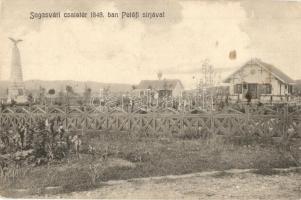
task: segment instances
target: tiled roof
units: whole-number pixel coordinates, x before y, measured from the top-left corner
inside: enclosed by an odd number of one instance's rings
[[[264,68],[272,74],[279,80],[285,83],[294,83],[296,82],[287,75],[280,70],[274,66],[270,64],[264,62],[257,58],[250,60],[237,70],[229,76],[226,78],[224,82],[229,82],[231,77],[243,68],[250,64],[256,64]]]
[[[137,89],[148,89],[165,90],[163,89],[169,90],[167,89],[173,90],[176,86],[178,82],[182,88],[183,90],[184,88],[180,80],[176,79],[164,79],[162,80],[142,80],[137,87]]]

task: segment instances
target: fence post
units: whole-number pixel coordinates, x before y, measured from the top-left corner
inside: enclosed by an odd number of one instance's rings
[[[170,119],[171,121],[170,116],[166,116],[164,117],[165,119],[164,133],[163,134],[169,135],[170,133]]]
[[[282,139],[283,141],[287,139],[287,133],[288,117],[288,105],[286,105],[283,107],[282,120]]]
[[[181,116],[180,121],[181,119],[180,124],[180,132],[178,134],[182,135],[184,131],[184,115],[182,112]]]
[[[152,132],[153,130],[152,135],[155,135],[156,131],[156,118],[154,112],[152,115],[153,125],[153,127]]]
[[[117,115],[119,114],[115,115],[115,127],[114,125],[115,130],[120,130],[119,123],[119,115]]]
[[[246,105],[244,106],[245,114],[245,118],[246,128],[248,124],[250,119],[250,105]]]
[[[109,113],[105,115],[105,127],[108,131],[109,127],[109,116],[110,114]]]
[[[210,126],[210,131],[212,135],[212,137],[215,133],[215,129],[214,125],[215,127],[214,120],[214,114],[212,110],[211,109],[210,118],[210,124],[211,128]]]
[[[132,113],[129,113],[128,116],[128,121],[129,125],[128,126],[130,134],[132,131]]]
[[[68,108],[69,107],[65,106],[65,117],[64,115],[65,119],[65,128],[67,131],[68,127]]]
[[[140,123],[140,128],[144,127],[143,126],[143,116],[141,114],[139,117],[140,121],[139,125]]]
[[[86,110],[88,110],[86,106],[84,106],[84,125],[83,125],[85,129],[86,132],[88,128],[87,129],[88,125],[88,111]]]
[[[32,127],[33,115],[33,113],[31,111],[30,113],[29,126],[30,127]],[[3,124],[1,123],[0,123],[1,126]]]

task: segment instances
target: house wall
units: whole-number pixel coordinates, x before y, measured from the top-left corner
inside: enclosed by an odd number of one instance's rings
[[[181,96],[182,92],[183,92],[183,88],[180,83],[177,83],[173,91],[172,92],[172,96],[176,97]]]
[[[288,88],[289,87],[285,88],[285,84],[282,83],[277,79],[269,72],[262,68],[256,64],[250,64],[245,67],[239,72],[233,75],[231,82],[232,86],[230,88],[230,93],[231,95],[235,95],[234,90],[234,85],[237,84],[242,84],[243,82],[248,83],[267,84],[271,84],[272,88],[271,93],[271,95],[283,95],[288,94]],[[240,99],[242,99],[245,95],[246,94],[240,94]],[[246,93],[248,91],[242,91]]]

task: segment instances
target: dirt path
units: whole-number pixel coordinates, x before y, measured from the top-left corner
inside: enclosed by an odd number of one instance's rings
[[[160,199],[173,199],[177,198],[194,199],[290,199],[301,200],[301,174],[299,173],[288,172],[274,175],[260,175],[248,172],[248,170],[231,170],[224,172],[209,172],[176,176],[170,176],[150,178],[134,179],[126,181],[110,181],[99,188],[92,191],[76,192],[53,196],[49,196],[46,198],[107,198],[130,199],[139,199],[143,198]]]

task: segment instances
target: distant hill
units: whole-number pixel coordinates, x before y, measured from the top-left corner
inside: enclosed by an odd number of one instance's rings
[[[85,82],[81,81],[64,80],[60,81],[53,81],[33,80],[24,81],[24,82],[26,90],[33,91],[38,91],[40,87],[42,87],[46,89],[47,92],[50,89],[54,89],[57,91],[65,91],[65,89],[67,85],[71,86],[76,93],[82,93],[85,89],[86,87],[91,88],[92,92],[93,93],[97,93],[99,92],[101,88],[105,88],[109,87],[111,92],[124,92],[129,91],[132,89],[132,85],[128,84],[110,83],[105,83],[90,81]],[[0,81],[0,96],[5,96],[7,92],[7,88],[9,87],[9,81]]]

